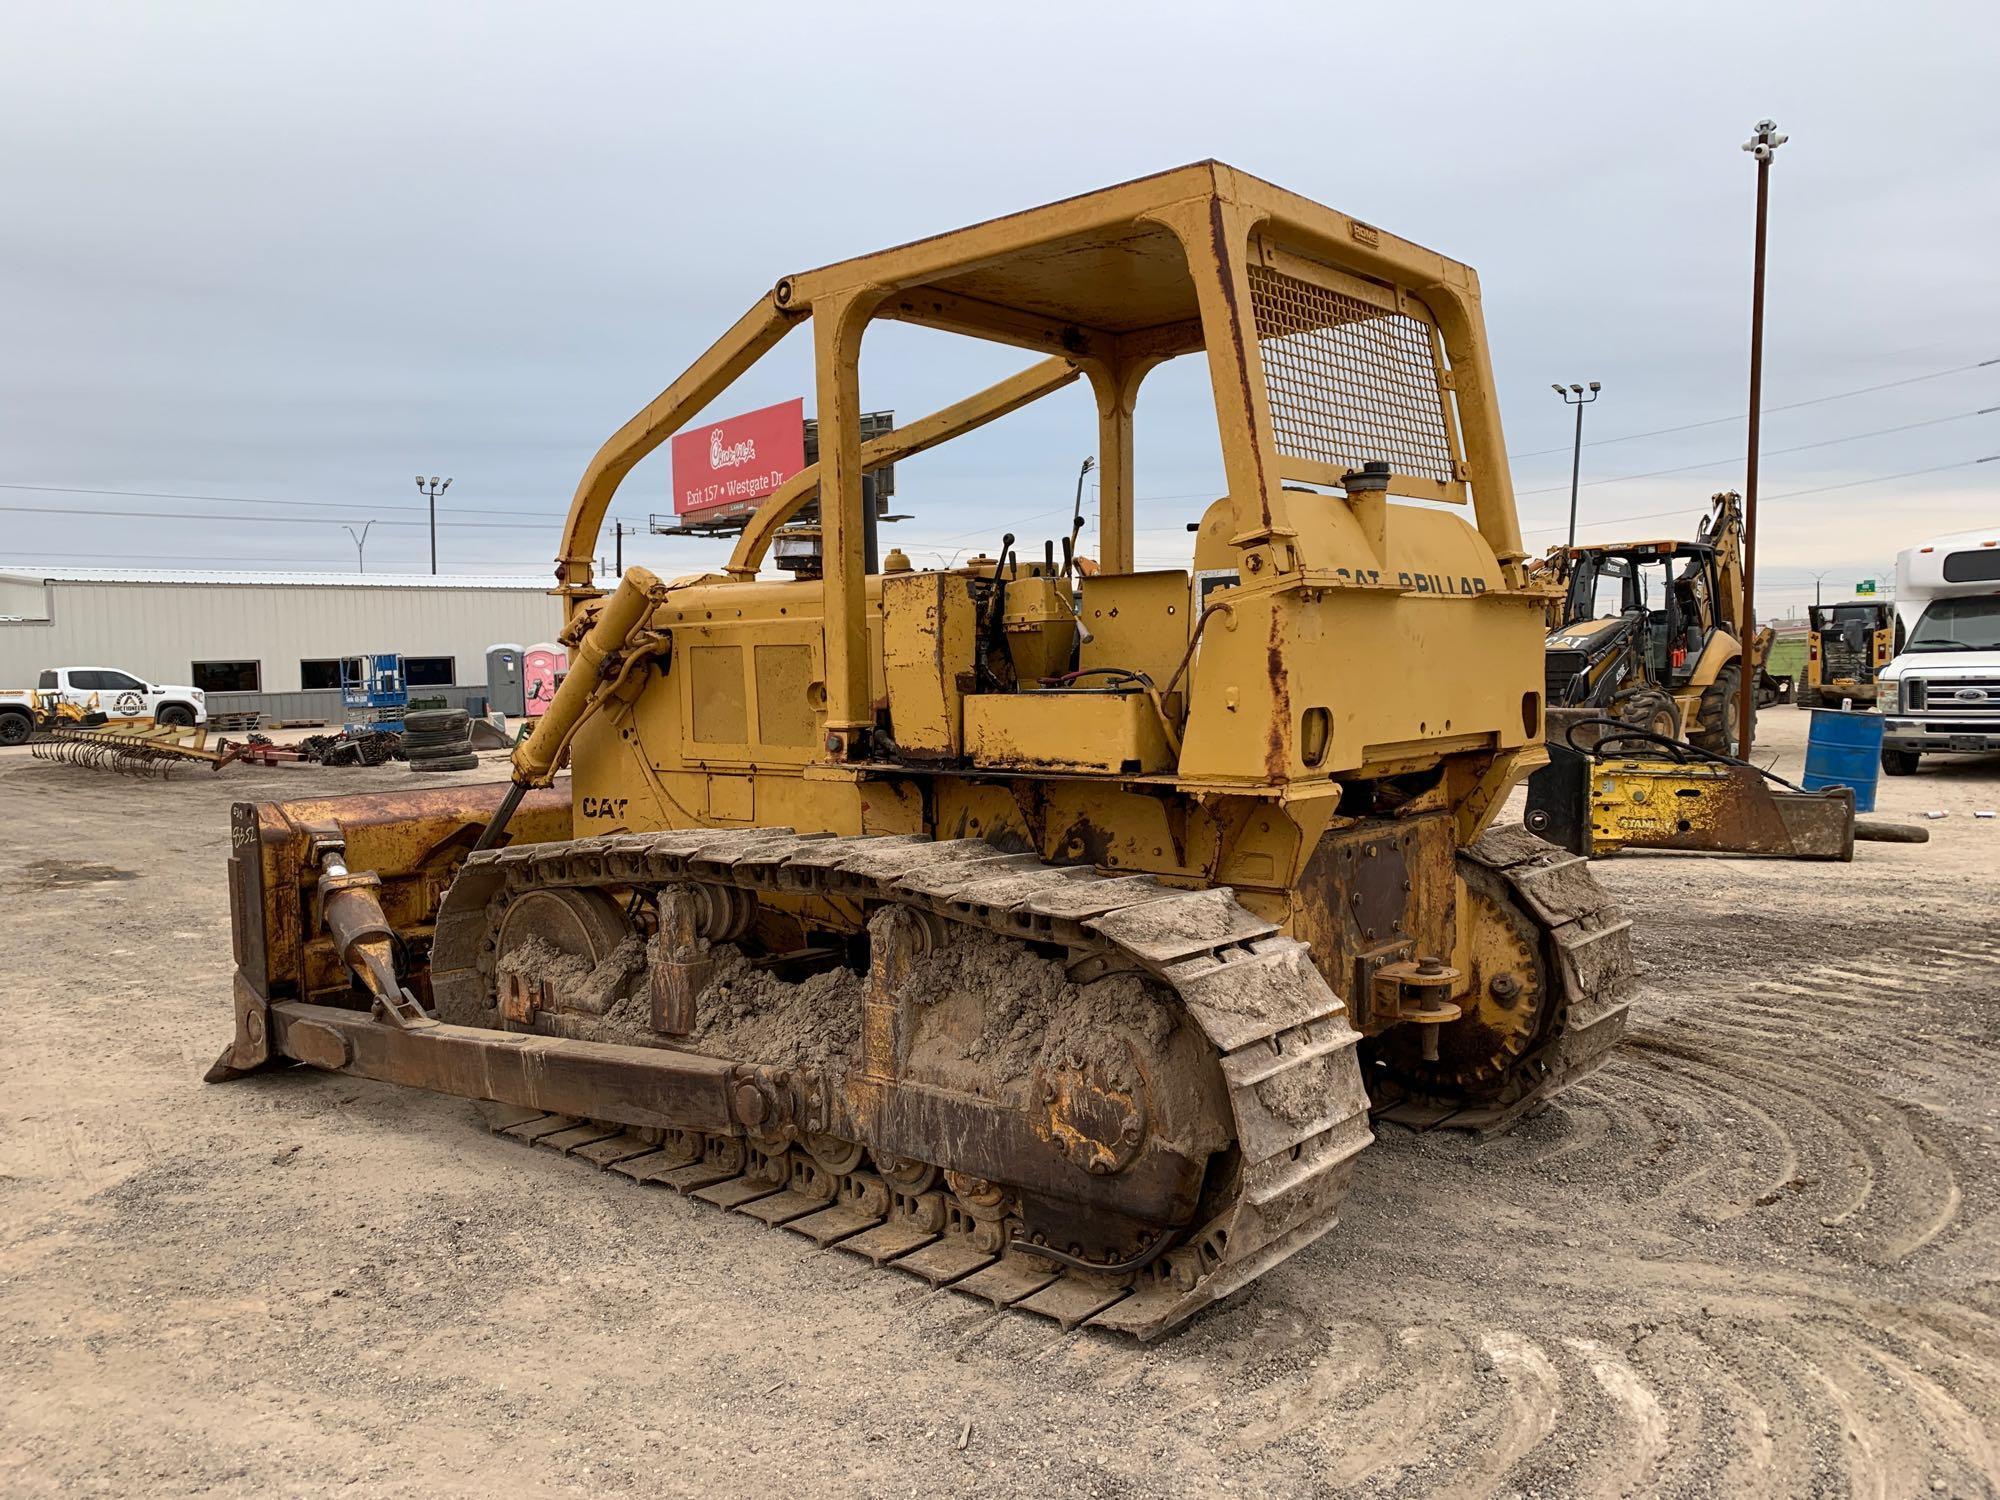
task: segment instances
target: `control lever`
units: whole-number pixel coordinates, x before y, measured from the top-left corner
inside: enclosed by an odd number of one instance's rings
[[[1078,475],[1072,529],[1064,543],[1063,572],[1066,579],[1072,574],[1076,557],[1076,545],[1086,521],[1082,513],[1082,490],[1085,478],[1096,466],[1095,457],[1086,457],[1082,462]]]
[[[1008,564],[1011,550],[1016,540],[1015,535],[1010,532],[1004,534],[994,568],[994,589],[989,606],[990,612],[988,623],[988,653],[1005,651],[1004,619]]]

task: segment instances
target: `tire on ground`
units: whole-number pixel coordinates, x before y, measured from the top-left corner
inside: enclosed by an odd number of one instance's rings
[[[423,759],[412,758],[408,763],[412,772],[424,773],[453,771],[477,768],[480,763],[478,755],[469,754]]]
[[[0,745],[16,745],[27,742],[33,731],[33,721],[26,713],[0,713]]]
[[[406,750],[418,750],[468,744],[468,734],[463,730],[446,731],[406,731],[402,737],[402,742]]]
[[[1639,687],[1622,696],[1612,704],[1611,715],[1622,722],[1669,739],[1678,739],[1681,733],[1680,716],[1673,699],[1661,689],[1648,685]]]
[[[1741,680],[1741,663],[1731,662],[1721,668],[1714,682],[1703,690],[1698,706],[1695,731],[1689,735],[1690,741],[1703,748],[1727,754],[1735,754],[1738,710],[1737,701]],[[1756,708],[1752,705],[1752,739],[1755,735]]]
[[[468,713],[462,709],[442,709],[438,710],[422,710],[406,713],[403,720],[406,732],[423,733],[452,732],[462,731],[468,723]]]
[[[453,759],[474,753],[466,740],[456,740],[444,744],[426,747],[412,748],[406,747],[405,758],[413,762],[428,762],[446,759]]]
[[[156,714],[155,721],[159,725],[185,728],[194,726],[194,713],[183,705],[164,705]]]
[[[1915,774],[1919,768],[1921,752],[1890,747],[1884,747],[1880,758],[1883,771],[1890,776],[1906,776]]]

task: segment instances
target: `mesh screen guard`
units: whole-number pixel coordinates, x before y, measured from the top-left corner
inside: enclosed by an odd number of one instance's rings
[[[1262,265],[1248,266],[1253,313],[1276,443],[1282,456],[1354,470],[1369,461],[1386,461],[1394,473],[1449,486],[1458,474],[1430,325],[1418,319]]]

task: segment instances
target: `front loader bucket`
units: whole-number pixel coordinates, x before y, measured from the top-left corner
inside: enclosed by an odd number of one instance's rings
[[[270,1061],[270,1004],[291,1001],[353,1005],[358,998],[352,974],[321,925],[317,894],[322,852],[339,847],[346,866],[380,876],[380,906],[393,935],[405,982],[420,1000],[428,1000],[430,951],[435,918],[443,893],[511,785],[501,782],[234,806],[228,878],[235,963],[235,1036],[210,1078],[231,1077]],[[570,799],[566,788],[529,793],[509,821],[507,844],[517,845],[571,837]]]

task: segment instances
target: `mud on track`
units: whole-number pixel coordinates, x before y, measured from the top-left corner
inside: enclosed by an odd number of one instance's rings
[[[800,1241],[486,1136],[468,1105],[338,1078],[296,1075],[207,1090],[196,1081],[227,1031],[226,806],[232,795],[298,795],[304,772],[133,783],[0,754],[0,965],[8,1005],[0,1072],[0,1484],[5,1493],[348,1494],[770,1493],[1185,1494],[2000,1494],[2000,984],[1993,961],[2000,827],[1970,815],[2000,801],[2000,765],[1967,763],[1885,786],[1889,812],[1950,806],[1931,846],[1868,846],[1850,869],[1621,858],[1598,869],[1634,917],[1647,982],[1620,1053],[1561,1105],[1497,1141],[1387,1130],[1361,1157],[1341,1227],[1232,1303],[1149,1349],[1000,1316]],[[313,788],[385,788],[409,779],[392,769],[317,773]],[[48,880],[49,859],[137,877]],[[1805,716],[1776,712],[1772,738],[1794,747]]]

